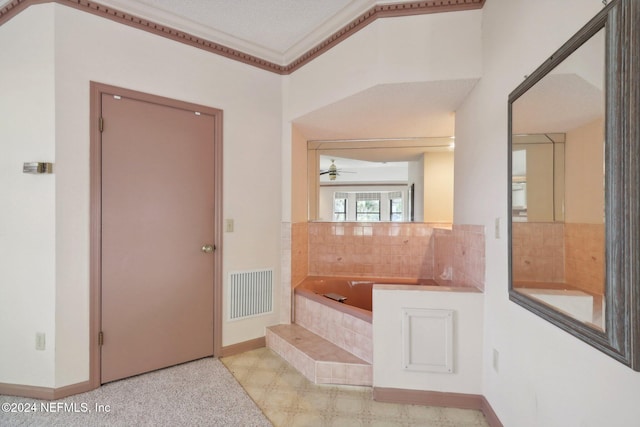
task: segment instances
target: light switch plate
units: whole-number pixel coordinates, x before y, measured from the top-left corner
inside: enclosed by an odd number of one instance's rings
[[[23,165],[23,173],[32,174],[49,174],[53,173],[53,163],[43,162],[24,162]]]
[[[36,334],[35,345],[35,349],[39,351],[44,351],[46,348],[46,337],[45,333],[39,332],[37,333]]]

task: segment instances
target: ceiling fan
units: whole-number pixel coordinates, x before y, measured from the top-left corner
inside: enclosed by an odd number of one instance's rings
[[[336,177],[340,175],[340,173],[356,173],[352,171],[345,171],[341,169],[338,169],[336,165],[335,164],[335,160],[331,158],[331,164],[328,169],[320,171],[320,175],[323,175],[328,174],[331,181],[335,181]]]

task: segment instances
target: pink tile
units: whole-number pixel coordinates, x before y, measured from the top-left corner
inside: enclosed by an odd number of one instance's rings
[[[332,365],[328,363],[321,362],[317,362],[316,365],[316,370],[315,374],[316,378],[322,378],[330,380],[332,377]]]
[[[350,364],[346,366],[346,378],[349,384],[353,384],[355,385],[370,382],[371,374],[371,366],[359,365]]]
[[[333,363],[331,366],[332,370],[331,375],[332,380],[340,382],[346,380],[347,376],[347,365],[339,363]]]

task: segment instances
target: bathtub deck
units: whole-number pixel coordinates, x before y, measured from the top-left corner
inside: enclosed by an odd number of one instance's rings
[[[296,324],[268,326],[266,336],[267,346],[305,375],[311,381],[317,384],[339,384],[372,386],[372,365],[323,338]]]

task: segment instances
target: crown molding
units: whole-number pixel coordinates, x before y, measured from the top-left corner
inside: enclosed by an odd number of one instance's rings
[[[137,1],[125,0],[97,0],[101,4],[134,16],[143,17],[147,20],[164,25],[191,35],[203,40],[214,41],[229,48],[272,62],[276,64],[283,65],[283,56],[282,52],[239,38],[227,33],[166,11]]]
[[[479,9],[483,7],[485,0],[433,0],[425,1],[404,3],[384,4],[377,5],[371,8],[357,17],[317,45],[299,56],[284,67],[285,72],[282,74],[290,74],[365,27],[380,18],[393,17],[397,17],[438,13]]]
[[[88,0],[13,0],[0,9],[0,26],[28,7],[35,4],[54,3],[70,7],[108,19],[126,25],[186,44],[201,49],[278,74],[284,74],[284,67],[278,64],[221,44],[191,34],[166,25],[160,24],[99,3]]]
[[[288,48],[282,53],[283,59],[281,63],[284,65],[291,63],[311,49],[320,44],[330,37],[345,24],[353,21],[376,6],[376,2],[385,1],[383,0],[352,0],[342,9],[334,15],[325,21],[301,39]]]
[[[88,0],[13,0],[0,8],[0,26],[30,6],[35,4],[54,3],[70,7],[130,26],[201,49],[278,74],[285,75],[290,74],[376,20],[380,18],[406,16],[478,9],[483,7],[485,0],[435,0],[386,4],[378,4],[361,13],[358,9],[367,6],[371,0],[364,0],[340,12],[338,18],[356,13],[357,17],[337,31],[331,32],[331,24],[327,22],[300,42],[295,45],[283,55],[248,42],[242,41],[222,32],[216,32],[187,20],[158,11],[152,13],[141,8],[134,11],[124,11],[125,2],[117,0],[105,0],[99,3]],[[314,42],[314,47],[305,51],[303,46],[309,46],[310,41]],[[222,43],[210,41],[214,37]],[[190,32],[179,29],[188,27]],[[144,14],[152,18],[140,18]],[[153,20],[168,22],[161,24]],[[321,40],[316,45],[315,40]]]

